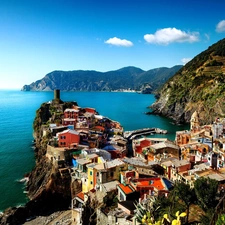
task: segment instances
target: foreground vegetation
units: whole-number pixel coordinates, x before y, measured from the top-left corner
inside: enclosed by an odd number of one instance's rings
[[[135,216],[140,223],[150,225],[171,224],[173,225],[184,224],[219,225],[225,224],[224,205],[223,206],[224,194],[222,188],[220,192],[218,189],[219,185],[217,181],[209,178],[200,178],[195,181],[194,188],[190,188],[190,186],[183,182],[176,183],[173,189],[170,193],[166,199],[165,196],[151,197],[147,202],[143,203],[138,203],[136,206],[137,212]]]

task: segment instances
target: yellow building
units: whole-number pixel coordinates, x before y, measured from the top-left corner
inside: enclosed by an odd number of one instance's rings
[[[87,187],[87,191],[89,191],[94,188],[95,183],[94,178],[95,180],[95,175],[94,166],[97,164],[95,163],[90,163],[92,164],[88,164],[87,167],[87,180],[88,178]]]

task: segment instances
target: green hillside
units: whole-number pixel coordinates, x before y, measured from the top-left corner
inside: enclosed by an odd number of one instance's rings
[[[164,68],[153,69],[148,71],[144,71],[139,68],[133,67],[126,67],[118,70],[105,72],[91,71],[78,70],[74,71],[54,71],[48,74],[43,78],[29,85],[24,85],[22,89],[24,91],[51,91],[55,89],[59,89],[62,91],[115,91],[123,89],[130,89],[139,91],[144,90],[146,86],[151,86],[151,90],[155,90],[179,70],[183,66],[175,66],[171,68]]]
[[[155,113],[164,115],[173,119],[178,123],[184,123],[189,122],[192,114],[195,110],[199,113],[201,122],[204,123],[210,123],[218,116],[225,116],[225,39],[223,39],[209,47],[209,48],[198,55],[183,67],[165,83],[158,93],[159,98],[151,107]]]

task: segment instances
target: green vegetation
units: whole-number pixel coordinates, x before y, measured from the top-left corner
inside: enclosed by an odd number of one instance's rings
[[[183,122],[189,122],[191,114],[196,110],[201,114],[200,120],[201,124],[211,122],[213,118],[219,114],[225,115],[225,108],[223,103],[225,98],[225,38],[210,47],[198,55],[177,72],[174,76],[169,79],[161,89],[157,93],[160,97],[158,102],[165,102],[163,105],[164,108],[160,108],[160,114],[165,115],[177,120],[178,123]],[[154,105],[153,110],[157,111],[157,102]],[[160,103],[158,107],[161,107]],[[185,121],[181,120],[185,118]]]
[[[39,90],[40,86],[39,84],[40,82],[45,85],[41,85],[42,89],[41,90],[53,90],[58,88],[62,91],[113,91],[122,89],[126,89],[139,90],[144,85],[149,84],[154,90],[164,83],[179,70],[182,66],[178,65],[171,68],[162,67],[162,68],[153,69],[148,71],[144,71],[139,68],[133,67],[126,67],[118,70],[106,72],[90,71],[76,70],[78,71],[54,71],[48,74],[42,79],[33,83],[30,85],[25,85],[22,89],[26,91],[35,90]]]
[[[218,62],[217,60],[213,60],[211,61],[205,65],[206,67],[215,66],[222,66],[223,64],[223,62]]]
[[[223,221],[225,218],[224,214],[218,214],[219,205],[220,199],[225,196],[219,196],[218,189],[218,181],[208,178],[198,178],[194,184],[194,188],[190,188],[188,184],[181,182],[176,183],[173,189],[170,193],[167,198],[163,197],[152,197],[148,199],[148,203],[138,203],[136,206],[136,219],[142,224],[190,224],[213,225],[217,221]],[[185,214],[181,213],[178,212],[185,212]],[[217,224],[223,224],[218,222]]]

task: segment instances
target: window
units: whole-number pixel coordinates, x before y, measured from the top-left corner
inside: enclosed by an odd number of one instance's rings
[[[65,136],[61,136],[61,139],[66,139],[66,137]]]
[[[92,176],[92,171],[90,171],[90,175]]]
[[[90,182],[91,186],[93,183],[91,180]]]

